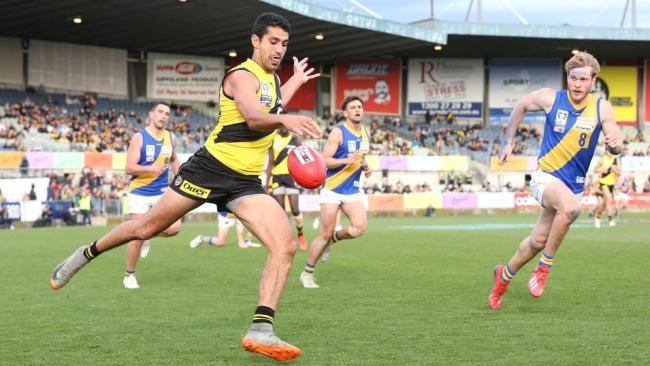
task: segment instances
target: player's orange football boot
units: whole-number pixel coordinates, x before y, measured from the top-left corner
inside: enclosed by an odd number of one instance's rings
[[[537,298],[541,297],[544,291],[546,282],[549,274],[550,268],[546,266],[538,266],[533,272],[529,280],[528,285],[529,292],[533,297]]]
[[[503,295],[507,292],[509,284],[507,281],[503,281],[502,277],[502,273],[505,267],[500,264],[495,266],[493,270],[494,278],[494,285],[488,297],[489,305],[493,310],[499,310],[502,300]]]
[[[308,248],[308,244],[304,234],[299,234],[298,233],[297,238],[299,245],[300,250],[304,252],[305,250],[306,252]]]
[[[271,332],[265,332],[249,330],[242,341],[242,345],[246,351],[264,355],[279,361],[286,361],[294,359],[301,355],[301,350],[297,347],[283,341]]]

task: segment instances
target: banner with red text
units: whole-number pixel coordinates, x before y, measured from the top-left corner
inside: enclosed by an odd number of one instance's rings
[[[364,102],[364,111],[368,113],[389,114],[400,114],[401,98],[401,60],[389,60],[377,59],[375,60],[362,60],[337,63],[334,80],[335,100],[335,109],[339,110],[344,99],[349,96],[359,96]]]
[[[478,119],[483,118],[484,88],[484,67],[482,59],[410,59],[408,67],[407,103],[408,115],[424,115],[428,109],[431,114],[438,113],[444,115],[451,113],[460,118],[467,118]]]
[[[152,99],[198,101],[219,101],[218,91],[224,75],[224,60],[220,58],[167,54],[149,52],[147,58],[147,97]]]

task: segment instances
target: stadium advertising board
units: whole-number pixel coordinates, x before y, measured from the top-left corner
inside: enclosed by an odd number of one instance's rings
[[[283,105],[284,110],[304,110],[315,111],[316,105],[317,77],[309,80],[299,88],[299,92],[295,93],[288,103]],[[285,84],[293,74],[293,62],[283,64],[283,68],[277,71],[277,74],[280,79],[282,84]],[[318,73],[318,66],[310,64],[310,68],[314,67]]]
[[[650,157],[644,157],[626,156],[621,159],[622,168],[624,172],[650,172]]]
[[[101,47],[36,40],[30,40],[28,64],[28,79],[30,85],[67,90],[115,95],[127,97],[127,51],[123,49]]]
[[[0,54],[3,54],[0,58],[0,83],[4,83],[19,86],[23,84],[23,57],[20,39],[16,38],[0,37]]]
[[[21,220],[21,202],[8,202],[4,201],[6,202],[0,202],[0,206],[2,209],[6,209],[7,213],[7,215],[6,219],[13,220]]]
[[[424,115],[427,110],[432,114],[437,113],[445,115],[450,112],[459,118],[479,119],[483,117],[484,69],[482,59],[410,59],[408,67],[407,103],[408,115]]]
[[[638,90],[637,83],[637,66],[602,66],[596,85],[592,88],[592,93],[609,101],[613,106],[617,121],[620,124],[635,125],[637,121],[637,94]]]
[[[650,123],[650,68],[649,70],[650,64],[650,60],[644,60],[644,74],[643,87],[645,99],[644,115],[644,119],[646,123]]]
[[[489,118],[492,123],[503,123],[508,121],[511,112],[518,101],[528,93],[541,88],[562,89],[562,76],[560,60],[494,60],[489,62]],[[524,121],[531,122],[545,122],[545,115],[542,111],[535,113],[526,113]]]
[[[223,58],[217,58],[155,53],[148,53],[147,68],[147,97],[152,99],[198,101],[218,101],[218,91],[224,75],[225,64]]]
[[[335,70],[334,86],[335,94],[334,109],[339,110],[344,99],[349,96],[358,96],[364,101],[364,111],[368,113],[391,114],[399,115],[401,111],[401,60],[377,59],[375,60],[360,60],[337,63]]]

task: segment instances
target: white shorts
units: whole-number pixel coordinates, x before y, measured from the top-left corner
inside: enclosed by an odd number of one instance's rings
[[[279,187],[272,190],[272,195],[297,195],[300,193],[298,189],[282,186]]]
[[[544,191],[547,185],[554,182],[558,182],[564,184],[560,179],[556,177],[549,173],[537,170],[531,173],[530,188],[531,193],[535,199],[539,204],[543,206],[542,200]],[[582,193],[574,194],[579,201],[582,197]]]
[[[143,214],[149,211],[158,201],[162,195],[152,196],[146,196],[129,193],[127,199],[128,214]]]
[[[229,217],[227,216],[225,217],[219,214],[218,217],[218,227],[219,229],[223,229],[230,228],[234,226],[237,220],[236,217]]]
[[[367,196],[363,193],[360,192],[352,194],[342,194],[323,188],[320,193],[320,204],[335,204],[340,205],[348,202],[359,201],[363,203],[365,208],[368,209],[368,203]]]

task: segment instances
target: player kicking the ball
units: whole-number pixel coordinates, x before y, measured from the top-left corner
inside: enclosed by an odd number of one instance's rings
[[[263,188],[260,180],[268,150],[271,145],[275,129],[284,127],[291,132],[316,138],[321,134],[318,124],[307,116],[279,114],[283,101],[287,103],[305,82],[318,76],[307,64],[307,59],[293,58],[293,75],[282,87],[275,71],[279,68],[289,41],[290,24],[284,17],[273,13],[263,13],[255,21],[250,39],[253,47],[252,57],[227,72],[220,88],[220,114],[218,122],[205,143],[180,169],[167,190],[153,208],[140,218],[120,224],[100,239],[80,248],[55,268],[50,279],[50,286],[56,290],[65,286],[82,267],[102,253],[133,240],[146,240],[161,232],[188,212],[206,202],[215,203],[219,210],[227,210],[235,214],[267,248],[268,255],[258,288],[257,306],[251,324],[242,341],[242,345],[247,351],[262,354],[281,361],[293,359],[301,355],[300,349],[283,341],[275,335],[273,324],[275,312],[281,297],[296,249],[291,226],[286,213]]]
[[[361,193],[359,181],[362,171],[367,178],[371,173],[369,166],[363,162],[365,155],[369,150],[369,141],[367,132],[362,125],[363,113],[363,103],[359,97],[354,96],[345,98],[342,104],[342,109],[346,120],[340,124],[330,133],[323,152],[323,156],[327,170],[325,184],[321,191],[320,208],[320,234],[312,243],[304,269],[301,273],[299,280],[304,288],[318,288],[314,278],[315,267],[327,246],[342,240],[360,237],[366,231],[367,219],[365,195]],[[334,231],[337,214],[340,208],[350,221],[350,225],[338,231]]]
[[[589,53],[579,52],[565,64],[568,89],[556,91],[546,88],[532,92],[519,101],[511,114],[507,134],[507,143],[500,158],[500,164],[510,161],[516,131],[523,119],[525,112],[544,111],[546,115],[545,129],[538,161],[538,170],[532,174],[530,184],[531,192],[541,206],[540,214],[531,235],[525,238],[514,255],[506,265],[497,265],[494,269],[494,285],[489,295],[489,306],[495,310],[499,309],[510,282],[520,269],[541,251],[542,255],[528,283],[529,292],[535,298],[542,296],[556,254],[571,225],[581,213],[580,197],[584,189],[585,178],[602,128],[607,150],[614,155],[620,154],[623,148],[622,142],[611,103],[589,94],[600,70],[599,62]]]

